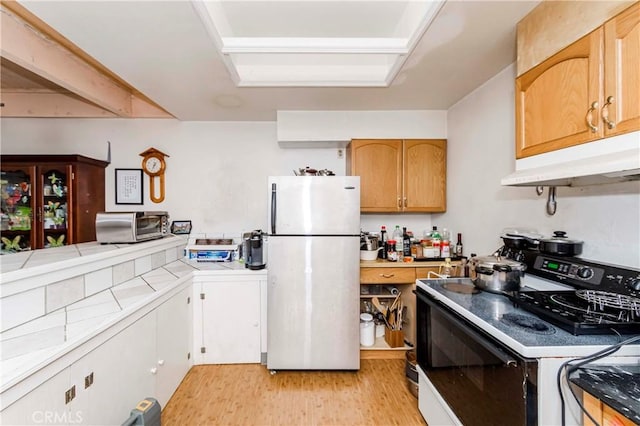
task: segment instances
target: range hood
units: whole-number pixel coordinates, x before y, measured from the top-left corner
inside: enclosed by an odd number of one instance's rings
[[[601,151],[584,158],[570,159],[564,158],[560,161],[549,164],[535,165],[520,169],[502,179],[501,184],[507,186],[580,186],[604,184],[626,181],[640,180],[640,134],[636,132],[629,135],[636,140],[631,144],[627,144],[627,148],[612,152],[608,149],[606,153]],[[611,147],[618,145],[612,139],[595,142],[602,147],[607,146],[606,144]],[[516,169],[518,169],[518,162],[524,161],[519,159],[516,163]],[[543,155],[554,155],[553,153]],[[579,154],[572,157],[579,157]],[[619,144],[616,148],[620,148]]]

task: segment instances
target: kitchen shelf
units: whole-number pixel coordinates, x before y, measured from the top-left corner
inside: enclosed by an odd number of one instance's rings
[[[384,336],[382,336],[375,339],[374,345],[370,346],[360,346],[360,359],[404,359],[407,351],[414,348],[406,344],[401,347],[391,348],[386,342]]]
[[[393,295],[389,293],[385,293],[387,294],[360,294],[360,298],[365,299],[372,299],[373,297],[384,298],[388,298],[393,299],[397,297],[397,295]]]

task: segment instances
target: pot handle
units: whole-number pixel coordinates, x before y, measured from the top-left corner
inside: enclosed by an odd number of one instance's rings
[[[511,272],[512,270],[512,268],[508,265],[495,264],[494,266],[493,264],[493,270],[500,272]]]
[[[492,275],[494,272],[494,270],[493,269],[481,266],[476,266],[475,269],[476,272],[482,274],[488,275]]]

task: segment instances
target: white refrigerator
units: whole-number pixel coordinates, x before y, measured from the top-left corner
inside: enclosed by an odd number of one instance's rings
[[[360,178],[353,176],[284,176],[269,178],[268,186],[270,199],[268,249],[267,330],[267,367],[271,370],[356,370],[360,368],[359,345],[359,258],[360,236]]]

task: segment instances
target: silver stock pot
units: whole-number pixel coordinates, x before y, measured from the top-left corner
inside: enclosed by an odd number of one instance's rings
[[[521,279],[527,266],[523,263],[497,256],[486,256],[484,257],[473,257],[469,260],[470,266],[470,277],[474,285],[483,290],[495,293],[499,293],[519,291],[521,287]]]

